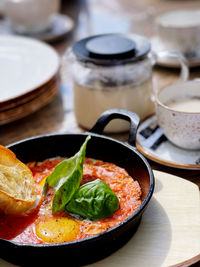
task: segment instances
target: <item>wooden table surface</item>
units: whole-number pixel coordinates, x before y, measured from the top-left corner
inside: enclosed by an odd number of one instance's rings
[[[103,32],[104,28],[101,28],[97,30],[94,27],[93,22],[98,16],[101,18],[105,15],[104,10],[106,10],[115,24],[117,14],[118,23],[116,27],[120,29],[122,19],[120,15],[129,14],[125,17],[131,21],[130,10],[141,5],[146,8],[151,7],[154,17],[163,12],[176,9],[200,8],[199,0],[142,0],[138,1],[126,0],[115,0],[115,7],[113,7],[119,11],[112,10],[112,5],[106,6],[106,3],[111,1],[101,0],[102,1],[91,0],[89,2],[89,7],[85,0],[63,1],[61,12],[70,15],[74,20],[76,25],[75,30],[64,39],[56,43],[52,44],[61,55],[64,55],[66,48],[70,46],[74,40],[76,40],[89,34]],[[50,104],[33,114],[25,118],[9,124],[0,127],[0,144],[5,145],[24,138],[47,133],[60,132],[81,132],[85,130],[78,127],[73,112],[73,91],[72,84],[70,79],[64,62],[62,70],[62,79],[63,83],[59,94]],[[160,165],[151,161],[149,161],[153,169],[170,173],[187,179],[195,183],[200,187],[200,171],[184,170],[176,169]],[[153,77],[157,79],[160,87],[177,81],[179,73],[179,70],[155,67],[153,74]],[[200,67],[197,67],[190,70],[190,79],[200,77]],[[153,25],[145,25],[150,29],[144,33],[149,37],[154,34],[154,30]],[[113,136],[122,140],[127,140],[127,134]],[[195,266],[200,266],[200,262],[194,265]],[[105,30],[109,30],[109,26]],[[137,28],[136,30],[138,31],[141,29]],[[143,27],[140,31],[144,31]]]

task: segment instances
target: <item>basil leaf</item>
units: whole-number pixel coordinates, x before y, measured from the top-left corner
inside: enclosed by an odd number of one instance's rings
[[[47,177],[43,190],[43,194],[46,195],[49,186],[55,189],[55,194],[53,200],[52,208],[52,212],[55,213],[62,210],[65,206],[71,199],[76,190],[79,188],[82,179],[83,171],[83,165],[85,157],[86,151],[86,147],[87,143],[91,138],[92,137],[88,136],[85,141],[83,145],[81,147],[79,152],[78,152],[72,157],[63,161],[57,165],[52,173]]]
[[[119,206],[119,201],[116,195],[106,183],[99,179],[94,180],[94,181],[87,183],[83,185],[76,191],[71,200],[66,206],[66,212],[77,214],[85,218],[92,220],[100,220],[108,217],[114,214],[114,212],[118,210]]]

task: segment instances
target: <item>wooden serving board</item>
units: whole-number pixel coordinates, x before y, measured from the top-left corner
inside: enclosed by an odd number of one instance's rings
[[[188,266],[200,260],[200,202],[198,186],[184,179],[162,172],[154,171],[156,182],[155,192],[147,209],[144,214],[140,225],[136,233],[126,245],[110,256],[98,262],[87,266],[98,267],[100,266],[105,267],[153,267],[168,266],[179,267]],[[15,266],[0,259],[0,266],[5,267],[10,267]]]

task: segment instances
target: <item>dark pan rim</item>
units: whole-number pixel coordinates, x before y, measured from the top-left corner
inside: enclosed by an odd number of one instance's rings
[[[153,194],[155,184],[155,180],[153,172],[148,162],[144,156],[134,147],[128,144],[129,143],[124,143],[118,140],[105,136],[97,134],[85,132],[86,133],[54,133],[42,135],[35,136],[30,138],[28,138],[12,143],[7,146],[7,148],[10,148],[15,145],[19,145],[28,141],[29,141],[42,138],[51,137],[66,136],[66,137],[71,135],[82,136],[86,136],[90,135],[99,138],[107,140],[109,140],[118,144],[124,146],[128,149],[129,149],[139,157],[144,163],[147,168],[147,170],[149,174],[150,181],[148,193],[146,197],[143,201],[139,208],[136,211],[123,221],[115,226],[99,234],[89,237],[82,239],[68,242],[56,243],[34,244],[25,243],[21,243],[9,240],[4,239],[0,239],[0,241],[4,241],[18,247],[34,247],[38,248],[47,247],[58,247],[77,246],[77,244],[86,244],[90,241],[98,240],[99,239],[104,235],[108,234],[112,235],[113,232],[117,229],[121,229],[123,226],[131,221],[143,212],[150,200]]]

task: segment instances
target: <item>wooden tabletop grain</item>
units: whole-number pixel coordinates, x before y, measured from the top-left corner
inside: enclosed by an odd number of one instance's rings
[[[138,1],[126,0],[115,0],[115,6],[107,5],[109,1],[83,0],[63,1],[62,4],[61,12],[70,16],[74,19],[76,25],[74,31],[58,42],[52,44],[62,57],[65,53],[67,48],[76,40],[89,34],[98,33],[104,30],[108,30],[104,23],[101,28],[95,29],[95,23],[98,24],[98,17],[103,19],[105,9],[113,20],[113,24],[120,29],[124,18],[131,20],[130,10],[134,10],[134,4],[136,9],[142,5],[142,8],[152,11],[153,20],[159,14],[163,12],[175,9],[191,9],[200,8],[199,0],[142,0]],[[73,90],[71,80],[68,73],[68,65],[66,68],[64,59],[61,75],[62,77],[62,85],[59,93],[53,101],[42,109],[27,117],[12,123],[6,125],[0,126],[0,144],[7,145],[21,139],[41,134],[59,132],[81,132],[85,130],[78,126],[73,111]],[[176,169],[168,167],[149,161],[153,169],[170,173],[187,179],[195,183],[200,187],[200,171],[184,170]],[[179,70],[175,69],[170,69],[159,67],[155,67],[153,73],[153,77],[157,79],[159,87],[176,82],[179,76]],[[146,34],[150,38],[154,34],[154,27],[151,23],[141,29],[141,34]],[[190,70],[190,79],[200,77],[200,66]],[[124,141],[127,140],[128,134],[115,135],[114,137]],[[138,33],[140,30],[140,24],[136,29]],[[115,12],[116,8],[119,11]]]

